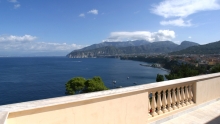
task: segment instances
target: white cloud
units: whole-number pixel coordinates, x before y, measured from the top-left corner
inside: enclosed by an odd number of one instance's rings
[[[7,0],[12,3],[17,3],[17,0]]]
[[[143,31],[127,32],[113,32],[109,35],[111,36],[105,40],[102,41],[105,42],[112,42],[125,41],[142,40],[146,40],[152,42],[156,41],[160,41],[173,40],[171,39],[175,38],[175,32],[170,30],[160,30],[156,32]]]
[[[163,25],[171,25],[175,26],[188,27],[192,25],[190,20],[186,21],[185,22],[182,18],[178,18],[180,19],[166,21],[161,21],[160,24]]]
[[[37,51],[41,52],[44,51],[70,51],[81,48],[83,46],[74,44],[58,43],[38,42],[34,42],[30,43],[30,42],[26,44],[22,44],[22,45],[20,48],[26,50]],[[27,46],[25,48],[23,47],[22,46]]]
[[[215,10],[220,9],[220,5],[218,3],[219,0],[165,0],[161,2],[157,5],[153,6],[152,12],[158,15],[162,16],[166,18],[173,17],[186,17],[190,15],[198,12],[201,11]]]
[[[19,4],[17,0],[8,0],[8,2],[10,2],[14,4],[14,9],[20,8],[21,5]]]
[[[15,4],[14,7],[16,9],[20,7],[22,5],[18,4]]]
[[[86,14],[82,13],[78,16],[81,17],[85,17],[85,15]]]
[[[7,41],[32,41],[36,39],[37,37],[29,35],[20,36],[10,35],[1,35],[0,38],[0,42]]]
[[[98,10],[94,9],[87,12],[90,14],[94,14],[97,15],[98,14]]]
[[[153,9],[151,9],[152,13],[156,14],[165,18],[172,18],[172,20],[166,21],[161,21],[160,24],[163,25],[184,26],[188,26],[187,27],[193,26],[192,25],[190,21],[191,20],[185,21],[184,22],[184,18],[188,17],[190,15],[197,13],[201,11],[205,11],[216,10],[220,9],[220,7],[219,0],[164,0],[157,5],[153,5]],[[173,19],[173,17],[176,18],[178,19]]]
[[[0,55],[1,53],[5,53],[6,54],[11,52],[16,53],[16,55],[24,54],[29,53],[43,53],[41,52],[49,53],[49,52],[54,54],[51,55],[57,55],[54,53],[64,53],[61,55],[65,55],[68,53],[73,50],[81,48],[85,46],[73,44],[59,43],[43,42],[39,42],[33,41],[37,38],[35,36],[27,35],[21,36],[17,36],[11,35],[9,36],[0,36]]]
[[[187,38],[191,39],[193,37],[190,36]]]

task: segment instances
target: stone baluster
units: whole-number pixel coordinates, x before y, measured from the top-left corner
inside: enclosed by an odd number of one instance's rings
[[[181,103],[180,105],[181,101],[180,88],[181,87],[177,87],[177,107],[180,108],[181,107]]]
[[[189,100],[189,95],[188,86],[185,86],[185,92],[186,90],[185,95],[186,96],[185,101],[186,105],[189,105],[190,104],[188,100]]]
[[[169,112],[172,110],[171,106],[172,102],[171,95],[171,89],[168,89],[168,93],[167,104],[168,108],[167,108]]]
[[[182,107],[186,106],[185,101],[184,103],[185,97],[184,86],[182,86],[181,89],[181,103]]]
[[[175,88],[173,88],[172,93],[172,106],[173,110],[177,109],[176,104],[177,100],[175,90]]]
[[[152,117],[151,113],[151,109],[150,98],[148,103],[150,103],[148,105],[149,117]]]
[[[166,105],[167,105],[166,92],[166,90],[163,90],[163,95],[162,102],[163,110],[162,108],[163,113],[166,113],[167,111]]]
[[[157,114],[159,115],[163,113],[161,110],[162,105],[161,98],[161,91],[158,91],[157,100]]]
[[[192,84],[190,84],[189,87],[189,103],[192,104],[193,103],[193,99],[192,101],[193,97],[192,88]]]
[[[152,113],[151,113],[154,118],[157,114],[155,111],[156,111],[156,103],[155,96],[155,92],[152,92],[152,102],[151,103]]]

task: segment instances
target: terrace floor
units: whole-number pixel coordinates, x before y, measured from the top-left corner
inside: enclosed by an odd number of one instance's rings
[[[193,111],[180,116],[170,120],[163,123],[161,124],[220,124],[220,100],[218,101],[217,101],[206,106],[200,108]]]

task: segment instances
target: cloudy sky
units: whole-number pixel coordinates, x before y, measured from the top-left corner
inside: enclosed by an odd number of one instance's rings
[[[72,50],[81,48],[95,43],[134,40],[147,40],[151,42],[158,41],[169,40],[178,43],[184,40],[192,41],[203,44],[220,40],[220,0],[63,0],[0,0],[0,56],[27,56],[50,55],[65,55]]]

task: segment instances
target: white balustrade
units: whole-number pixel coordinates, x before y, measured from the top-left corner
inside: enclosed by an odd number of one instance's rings
[[[156,110],[156,103],[155,96],[155,92],[152,92],[152,100],[151,105],[152,109],[152,113],[151,113],[153,117],[157,115]]]
[[[177,87],[177,107],[180,108],[181,108],[181,104],[180,106],[181,100],[180,91],[180,87]]]
[[[172,93],[172,106],[173,110],[177,109],[176,104],[177,101],[175,92],[175,88],[173,88]]]
[[[168,96],[167,100],[168,104],[168,111],[170,112],[172,108],[171,107],[172,102],[171,95],[171,89],[168,89]]]
[[[149,102],[148,106],[149,116],[152,117],[151,112],[152,107],[151,109],[150,99],[149,101],[148,104]]]
[[[151,99],[150,101],[149,99],[149,106],[148,110],[149,110],[150,117],[154,117],[158,115],[161,115],[165,113],[173,111],[177,109],[179,109],[186,106],[187,105],[193,104],[193,99],[192,84],[187,84],[189,85],[175,86],[166,88],[158,90],[154,90],[151,94],[152,94]],[[157,97],[157,101],[156,99]]]
[[[182,86],[181,89],[181,101],[182,107],[186,106],[185,101],[185,97],[184,86]]]
[[[161,91],[158,91],[157,100],[157,114],[159,115],[163,113],[161,110],[162,105],[161,98]]]
[[[193,97],[192,88],[192,84],[190,84],[189,87],[189,103],[192,104],[193,103],[192,99]]]
[[[166,109],[167,103],[166,94],[166,90],[163,90],[163,94],[162,103],[163,108],[162,109],[163,113],[166,113],[167,111],[167,107]]]
[[[189,105],[190,104],[188,100],[189,100],[189,95],[188,86],[185,86],[185,89],[186,93],[185,91],[186,96],[185,101],[186,105]]]

